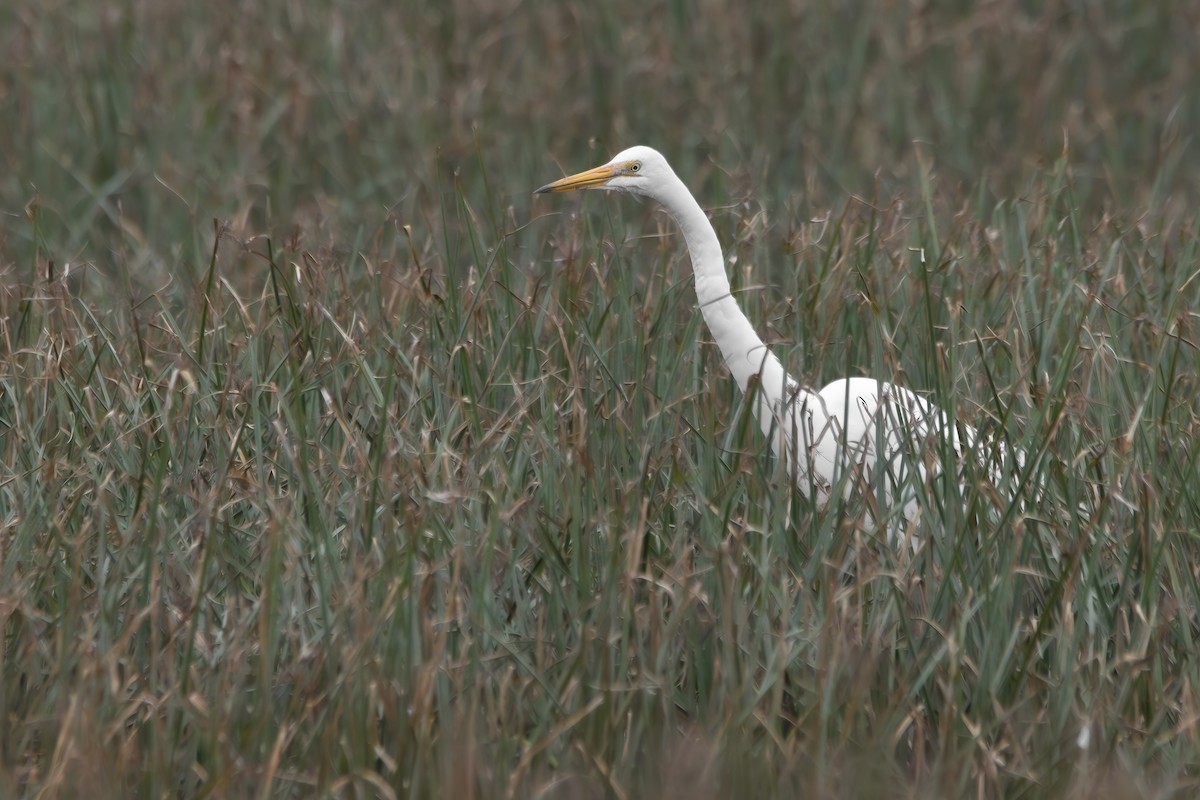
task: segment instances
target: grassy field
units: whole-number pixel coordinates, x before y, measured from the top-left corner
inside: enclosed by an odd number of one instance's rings
[[[0,797],[1187,798],[1200,791],[1200,220],[1199,7],[1185,2],[633,2],[243,2],[15,2],[0,11]],[[742,305],[796,376],[811,384],[864,373],[898,381],[1029,456],[1012,503],[982,479],[930,491],[916,553],[890,548],[854,501],[819,512],[787,487],[698,318],[682,241],[659,210],[626,198],[532,197],[533,188],[638,142],[660,148],[711,213]]]

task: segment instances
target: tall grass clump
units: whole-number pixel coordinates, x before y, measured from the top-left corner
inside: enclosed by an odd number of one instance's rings
[[[999,496],[984,477],[931,494],[917,553],[895,552],[852,505],[817,512],[785,486],[699,328],[678,246],[638,233],[644,222],[589,201],[584,215],[495,229],[458,194],[442,197],[440,242],[395,229],[370,251],[344,255],[234,239],[218,225],[203,278],[178,299],[153,294],[113,309],[85,301],[49,259],[34,282],[5,290],[4,465],[5,709],[5,778],[11,790],[231,793],[657,792],[696,780],[696,791],[882,792],[899,780],[916,794],[1019,793],[1084,786],[1098,768],[1144,777],[1155,790],[1188,785],[1194,749],[1194,453],[1196,361],[1186,334],[1195,231],[1165,239],[1111,221],[1081,237],[1066,177],[996,209],[987,223],[960,217],[945,234],[901,204],[849,202],[827,220],[800,223],[790,243],[793,283],[741,292],[801,374],[815,381],[858,364],[904,376],[967,421],[1028,454],[1019,503]],[[717,214],[747,279],[771,239],[748,218]],[[228,273],[257,273],[255,294],[236,290]],[[445,268],[460,259],[471,266],[459,280]]]

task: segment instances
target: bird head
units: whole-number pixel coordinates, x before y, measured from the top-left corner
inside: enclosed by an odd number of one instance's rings
[[[655,190],[674,178],[674,173],[664,157],[654,149],[643,146],[635,146],[621,152],[605,164],[558,180],[539,188],[536,193],[562,192],[580,189],[595,188],[613,191],[622,191],[639,195],[654,196]]]

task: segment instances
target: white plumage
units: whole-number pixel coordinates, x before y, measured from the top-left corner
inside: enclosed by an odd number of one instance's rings
[[[818,391],[809,390],[790,377],[779,360],[764,343],[732,295],[719,241],[705,213],[662,155],[650,147],[638,146],[622,151],[605,165],[558,180],[536,190],[540,193],[592,188],[639,194],[655,200],[669,212],[684,235],[693,267],[697,300],[705,322],[740,390],[757,399],[754,411],[761,428],[798,487],[823,507],[835,492],[850,493],[856,486],[868,487],[889,507],[902,506],[904,518],[912,520],[918,509],[917,492],[942,464],[935,443],[944,440],[958,453],[962,446],[974,447],[975,433],[964,425],[952,431],[946,415],[912,392],[884,381],[863,376],[836,380]]]

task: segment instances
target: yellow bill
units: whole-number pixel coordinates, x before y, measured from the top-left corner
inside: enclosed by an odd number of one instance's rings
[[[619,167],[610,164],[601,166],[560,179],[537,189],[535,193],[562,192],[600,186],[623,173]]]

